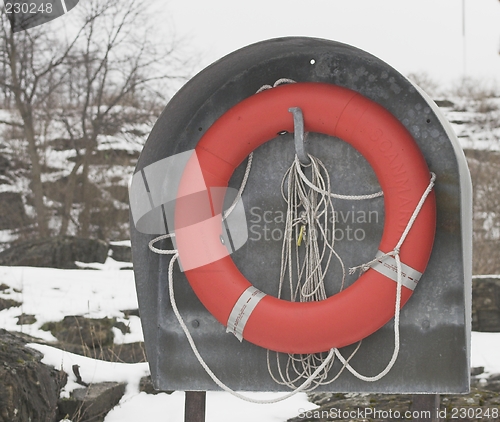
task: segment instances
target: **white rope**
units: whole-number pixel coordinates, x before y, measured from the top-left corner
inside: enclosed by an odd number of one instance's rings
[[[284,282],[287,277],[292,301],[317,301],[326,299],[325,279],[333,257],[339,261],[342,272],[340,291],[344,288],[346,271],[343,261],[334,248],[335,219],[332,198],[355,200],[373,199],[383,194],[379,193],[368,195],[342,195],[332,194],[329,175],[325,165],[315,157],[309,154],[310,164],[304,167],[296,156],[292,165],[284,175],[281,189],[282,195],[287,204],[287,219],[285,225],[285,234],[283,243],[278,297],[281,297]],[[268,370],[272,378],[279,384],[294,388],[296,383],[315,370],[323,361],[321,354],[288,355],[286,366],[282,368],[280,361],[280,354],[276,353],[276,365],[279,377],[275,375],[271,368],[270,352],[268,351],[267,358]],[[331,377],[329,373],[333,365],[333,360],[316,379],[310,389],[333,382],[340,376],[349,361],[360,348],[360,341],[355,350],[347,360],[342,359],[343,365],[335,376]],[[311,181],[305,174],[302,167],[310,169]],[[303,253],[298,252],[303,240],[305,245]],[[328,238],[331,233],[331,242]]]
[[[328,195],[333,198],[339,199],[350,200],[362,200],[373,199],[384,195],[383,190],[372,194],[358,195],[345,195],[332,193],[319,188],[310,181],[308,179],[302,171],[300,167],[297,170],[302,178],[305,184],[312,189],[318,193],[322,195]],[[308,153],[308,155],[311,160],[312,156]]]
[[[367,263],[356,267],[350,268],[349,272],[352,274],[358,268],[365,272],[372,265],[379,260],[389,256],[393,256],[396,262],[397,272],[397,284],[395,310],[394,325],[394,349],[393,354],[386,368],[377,375],[373,376],[365,376],[357,372],[343,357],[338,349],[335,350],[335,354],[348,370],[359,379],[368,382],[378,381],[388,373],[392,368],[398,357],[400,346],[400,334],[399,330],[401,302],[402,280],[402,272],[400,256],[400,249],[420,212],[435,183],[436,177],[435,173],[431,173],[431,179],[426,189],[422,195],[399,240],[393,250]]]
[[[280,397],[272,399],[256,399],[246,396],[231,389],[217,377],[206,363],[197,348],[187,326],[184,321],[177,307],[174,293],[173,278],[173,266],[178,257],[178,253],[176,251],[170,261],[168,271],[169,295],[172,308],[179,323],[184,332],[193,352],[200,364],[211,378],[221,389],[243,400],[254,403],[263,404],[272,404],[286,399],[306,389],[309,385],[317,376],[329,363],[334,357],[334,349],[330,350],[328,355],[320,366],[298,387],[295,390]]]
[[[233,202],[231,206],[224,212],[223,219],[224,221],[229,216],[234,209],[241,198],[244,190],[246,186],[251,169],[253,160],[253,152],[251,152],[248,157],[245,172],[236,197]]]
[[[253,157],[253,153],[249,154],[247,163],[244,175],[238,193],[231,206],[224,212],[223,219],[224,221],[229,216],[234,209],[241,198],[243,192],[246,186],[251,168],[252,164]],[[171,233],[162,235],[155,238],[149,242],[148,246],[151,251],[158,254],[167,255],[173,255],[178,251],[174,249],[170,250],[157,249],[154,245],[157,242],[169,238],[175,237],[175,233]]]
[[[253,160],[253,152],[251,152],[248,157],[244,175],[238,192],[236,197],[230,207],[224,212],[222,220],[225,221],[232,212],[241,198],[243,192],[246,186],[251,169]],[[159,254],[172,254],[176,252],[175,250],[162,250],[157,248],[152,245],[159,241],[168,238],[175,237],[175,233],[171,233],[173,234],[161,235],[149,242],[149,249],[153,252]],[[256,93],[262,92],[267,89],[272,89],[272,88],[284,83],[294,83],[296,82],[290,79],[283,78],[276,81],[273,86],[269,85],[265,85],[260,88]]]
[[[149,249],[153,252],[158,254],[167,255],[172,255],[177,253],[177,250],[173,249],[174,250],[165,250],[156,248],[154,245],[156,242],[169,238],[175,237],[175,233],[171,233],[173,234],[168,234],[159,236],[151,240],[148,245]]]
[[[435,184],[436,177],[435,173],[431,172],[431,178],[429,183],[426,189],[422,195],[407,224],[399,240],[393,250],[382,255],[366,263],[349,269],[349,274],[353,274],[357,269],[361,269],[362,273],[366,271],[374,264],[385,257],[392,256],[395,258],[399,253],[400,249],[420,212],[428,196],[432,190]]]
[[[379,380],[385,376],[392,368],[398,357],[400,348],[400,317],[402,282],[402,277],[401,262],[398,252],[394,257],[396,261],[397,271],[397,285],[395,306],[394,329],[394,349],[390,360],[386,367],[378,374],[374,376],[365,376],[356,371],[342,355],[338,349],[335,349],[335,354],[346,368],[350,372],[359,379],[368,382],[374,382]]]
[[[316,157],[309,155],[310,163],[303,167],[297,156],[283,177],[281,189],[282,195],[287,205],[287,216],[285,224],[285,233],[283,242],[278,297],[281,299],[285,280],[289,286],[290,300],[304,302],[325,300],[327,296],[324,281],[334,256],[339,263],[342,273],[339,290],[343,290],[346,273],[344,263],[334,248],[335,222],[329,175],[325,165]],[[324,354],[288,354],[286,363],[283,368],[280,359],[281,353],[276,353],[277,376],[272,370],[269,350],[267,356],[268,371],[275,382],[296,389],[296,384],[313,372],[324,363]],[[309,390],[313,390],[320,385],[326,385],[336,380],[346,367],[344,365],[334,377],[329,376],[334,362],[333,359],[314,380]],[[311,180],[304,174],[302,167],[308,168]],[[347,360],[347,362],[352,358],[359,348],[359,345]]]
[[[280,78],[282,79],[278,79],[273,85],[264,85],[257,90],[256,93],[259,93],[269,89],[271,89],[283,84],[287,84],[296,83],[296,81],[286,78]]]
[[[298,300],[302,302],[326,299],[324,280],[333,253],[341,264],[343,275],[340,291],[343,289],[345,274],[343,261],[334,250],[334,235],[330,244],[325,234],[331,229],[333,234],[335,229],[335,219],[328,216],[334,216],[334,209],[331,201],[330,182],[326,167],[315,157],[309,154],[310,164],[305,166],[300,163],[297,157],[283,178],[281,192],[288,206],[284,240],[282,250],[282,262],[278,297],[281,297],[284,278],[287,272],[292,301]],[[396,259],[397,273],[397,284],[395,306],[394,333],[394,350],[388,365],[376,376],[364,376],[349,365],[349,361],[360,347],[361,341],[348,359],[344,358],[337,348],[335,354],[343,365],[339,373],[328,381],[328,373],[333,365],[333,361],[315,381],[311,389],[334,381],[345,368],[361,380],[369,382],[380,380],[391,370],[399,355],[400,341],[399,324],[400,320],[402,273],[399,251],[434,185],[436,176],[432,172],[430,182],[419,201],[398,242],[393,250],[370,262],[350,269],[348,273],[353,274],[358,267],[366,271],[373,263],[388,256],[392,256]],[[282,368],[278,353],[275,357],[279,378],[271,370],[269,350],[267,356],[268,371],[275,382],[293,388],[297,382],[323,362],[320,354],[297,355],[289,354],[287,364]],[[323,234],[323,247],[319,246],[317,237],[302,239],[307,231],[305,227]],[[349,196],[349,199],[358,200],[375,198],[380,194]],[[301,258],[298,248],[303,239],[307,246]],[[311,181],[306,176],[301,167],[310,167]],[[292,253],[294,233],[299,240],[295,245],[295,254]],[[285,192],[285,180],[288,180],[286,195]],[[332,222],[331,228],[328,225],[328,220]],[[302,226],[298,234],[298,226]],[[295,258],[295,266],[291,263]]]

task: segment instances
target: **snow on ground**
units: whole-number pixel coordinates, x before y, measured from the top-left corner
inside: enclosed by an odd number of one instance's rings
[[[223,392],[208,392],[206,400],[206,422],[256,422],[283,422],[293,417],[304,411],[315,409],[319,406],[308,402],[305,394],[298,394],[291,398],[275,404],[255,404],[243,401]],[[156,400],[151,396],[144,393],[134,396],[130,401],[124,400],[107,415],[104,422],[123,422],[143,420],[159,420],[169,422],[184,422],[184,392],[175,392],[171,395],[160,394]],[[279,393],[247,393],[247,395],[255,399],[268,399],[281,396]]]
[[[140,420],[161,420],[167,422],[184,422],[184,405],[185,395],[182,391],[171,394],[162,393],[157,395],[150,395],[138,392],[140,378],[149,374],[148,363],[131,364],[115,363],[100,361],[62,351],[53,347],[35,344],[28,346],[44,353],[43,363],[65,371],[69,375],[67,384],[62,393],[62,397],[68,397],[70,392],[76,388],[82,388],[76,382],[76,378],[72,372],[72,365],[79,365],[82,379],[95,383],[107,381],[128,382],[127,389],[118,406],[113,409],[106,417],[104,422],[136,422]],[[222,392],[207,392],[206,422],[231,422],[236,419],[240,422],[282,422],[298,415],[300,411],[313,409],[318,407],[307,401],[306,394],[298,394],[290,399],[274,404],[262,405],[246,402]],[[285,393],[243,393],[253,399],[266,399],[282,397]]]
[[[125,343],[143,340],[139,317],[130,316],[126,321],[122,311],[138,308],[133,271],[118,269],[125,265],[109,258],[105,264],[78,264],[82,267],[99,269],[62,270],[58,269],[26,267],[0,267],[0,284],[6,284],[9,288],[0,292],[0,297],[23,302],[22,306],[0,311],[0,327],[10,331],[20,331],[48,341],[55,341],[51,333],[39,329],[45,322],[62,320],[66,315],[81,315],[92,318],[114,317],[130,326],[131,333],[124,334],[118,329],[114,330],[115,343]],[[31,344],[28,346],[44,353],[43,362],[68,373],[68,382],[61,394],[66,398],[72,390],[80,387],[72,370],[74,364],[79,365],[82,379],[94,383],[106,381],[127,382],[127,390],[119,405],[106,416],[105,422],[136,422],[140,420],[159,420],[171,422],[184,422],[184,393],[150,395],[139,392],[139,380],[150,373],[147,363],[131,364],[101,361],[77,355],[47,345]],[[308,401],[305,392],[278,403],[262,405],[249,403],[222,392],[208,392],[206,422],[233,422],[237,416],[238,422],[279,422],[298,415],[302,409],[308,410],[318,407]],[[23,313],[34,315],[37,320],[36,324],[19,326],[16,318]],[[267,399],[281,397],[285,393],[244,393],[252,398]]]
[[[67,315],[82,315],[89,318],[117,317],[117,321],[123,321],[126,325],[130,325],[131,333],[124,336],[123,342],[142,341],[143,337],[139,317],[131,316],[129,320],[125,320],[123,311],[138,308],[133,271],[119,270],[122,265],[108,257],[108,266],[101,265],[100,268],[108,268],[104,271],[86,270],[66,270],[47,268],[23,267],[0,267],[0,282],[5,284],[11,288],[0,292],[0,297],[12,299],[23,304],[19,307],[6,309],[0,312],[0,327],[10,331],[21,331],[27,334],[49,341],[56,341],[51,333],[40,329],[45,322],[60,321]],[[23,313],[29,315],[34,315],[37,321],[31,325],[17,326],[17,317]]]
[[[0,327],[12,331],[20,331],[47,340],[55,340],[51,334],[40,329],[44,322],[61,320],[67,315],[83,315],[90,318],[115,317],[130,325],[131,333],[126,335],[115,329],[115,342],[122,343],[143,340],[139,318],[133,316],[126,320],[122,311],[138,308],[132,270],[119,270],[123,264],[110,259],[104,264],[90,266],[101,270],[82,269],[71,270],[25,267],[0,267],[0,284],[7,284],[8,288],[0,292],[0,297],[23,302],[22,306],[0,311]],[[88,382],[118,381],[127,383],[127,390],[119,404],[106,417],[105,422],[135,422],[139,420],[159,420],[171,422],[182,422],[184,418],[184,393],[148,395],[138,390],[140,378],[150,373],[147,363],[131,364],[99,361],[67,352],[45,345],[32,344],[28,345],[44,354],[43,362],[68,373],[68,383],[62,392],[62,396],[68,396],[73,389],[79,387],[76,383],[76,378],[71,369],[74,364],[79,365],[82,378]],[[318,407],[308,401],[303,392],[280,403],[263,405],[242,401],[225,392],[207,392],[207,422],[231,422],[236,419],[240,422],[279,422],[298,415],[302,411]],[[500,373],[500,333],[483,333],[472,332],[471,367],[485,366],[485,375]],[[37,322],[31,325],[17,326],[17,317],[23,313],[35,315]],[[251,397],[261,399],[280,397],[285,393],[245,393]]]
[[[500,99],[489,99],[493,108],[492,110],[478,111],[479,105],[470,100],[467,104],[462,107],[456,106],[452,108],[446,107],[441,108],[442,113],[449,122],[452,128],[455,133],[462,148],[470,149],[496,151],[500,151],[500,129],[499,125],[500,121]]]
[[[55,368],[63,371],[69,374],[68,381],[61,394],[62,397],[69,397],[69,393],[82,386],[76,383],[76,377],[73,373],[72,368],[75,364],[79,366],[79,372],[83,380],[89,383],[99,383],[109,381],[124,382],[128,384],[126,394],[132,395],[138,391],[140,378],[149,375],[149,368],[147,363],[126,364],[115,362],[108,362],[86,357],[63,351],[51,346],[36,344],[28,344],[28,347],[35,349],[44,354],[42,362]]]
[[[471,345],[471,367],[484,367],[485,371],[484,376],[488,376],[492,374],[500,374],[500,333],[472,332]]]

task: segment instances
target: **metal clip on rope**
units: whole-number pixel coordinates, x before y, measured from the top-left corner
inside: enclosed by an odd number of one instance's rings
[[[308,154],[306,150],[304,141],[305,137],[304,132],[304,120],[302,110],[298,107],[292,107],[288,110],[293,114],[294,124],[294,141],[296,154],[301,164],[305,166],[310,164],[310,160]]]

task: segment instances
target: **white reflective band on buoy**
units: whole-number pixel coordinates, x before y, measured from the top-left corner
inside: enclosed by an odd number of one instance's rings
[[[255,307],[266,294],[252,286],[250,286],[243,292],[235,304],[231,312],[228,320],[226,332],[232,332],[241,342],[243,338],[243,331],[248,320]]]
[[[395,258],[393,256],[389,256],[381,257],[385,254],[379,250],[376,255],[377,262],[371,266],[371,268],[389,278],[397,282],[397,266]],[[412,292],[415,288],[422,275],[422,273],[411,267],[401,262],[401,267],[402,285],[412,290]]]

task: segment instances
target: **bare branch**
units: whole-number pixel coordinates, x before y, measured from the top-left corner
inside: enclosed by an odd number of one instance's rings
[[[15,122],[7,121],[0,119],[0,124],[3,124],[16,127],[23,128],[24,128],[24,125],[20,123]]]

